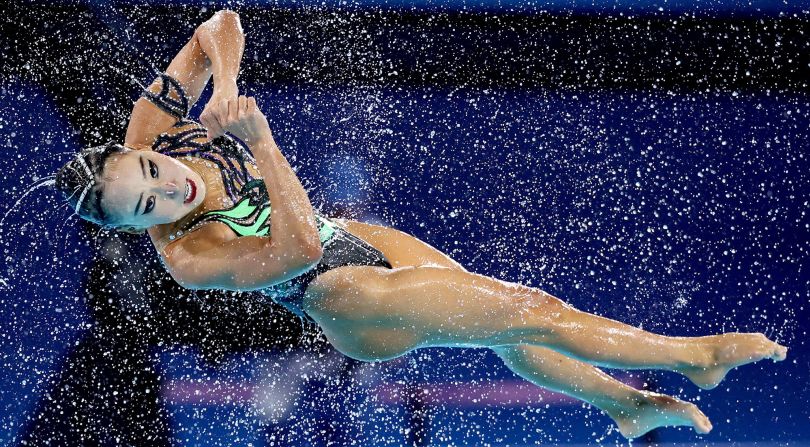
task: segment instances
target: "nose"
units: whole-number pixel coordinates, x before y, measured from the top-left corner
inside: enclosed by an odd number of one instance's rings
[[[164,194],[167,198],[171,198],[177,196],[178,190],[176,183],[170,181],[159,187],[160,193]]]

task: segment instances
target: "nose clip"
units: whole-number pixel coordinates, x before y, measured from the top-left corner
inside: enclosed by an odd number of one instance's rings
[[[172,196],[176,194],[177,193],[176,188],[176,186],[174,182],[168,182],[166,187],[170,188],[166,190],[166,192],[168,196]]]

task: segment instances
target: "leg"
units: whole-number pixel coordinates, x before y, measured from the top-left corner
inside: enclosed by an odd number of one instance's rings
[[[528,345],[494,347],[493,349],[510,369],[520,376],[536,385],[550,389],[587,402],[604,411],[616,422],[621,433],[628,438],[638,437],[655,428],[667,425],[680,425],[693,426],[700,433],[706,433],[711,430],[711,425],[707,417],[694,405],[665,395],[637,390],[615,379],[589,364],[572,359],[550,349]]]
[[[579,311],[540,290],[461,270],[430,266],[408,267],[391,270],[365,266],[346,266],[324,273],[311,284],[316,297],[309,300],[307,311],[329,332],[355,337],[351,342],[384,344],[383,340],[408,340],[412,348],[434,346],[465,346],[488,347],[503,345],[530,344],[548,347],[568,356],[602,366],[622,368],[656,368],[684,373],[699,385],[708,388],[714,387],[730,368],[768,357],[778,361],[785,357],[785,349],[760,334],[728,334],[706,337],[669,337],[655,334],[605,318]],[[392,350],[396,354],[404,345]]]

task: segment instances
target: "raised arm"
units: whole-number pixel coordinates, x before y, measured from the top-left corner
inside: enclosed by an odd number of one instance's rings
[[[244,46],[244,37],[238,14],[232,11],[224,10],[218,12],[210,19],[198,27],[192,37],[174,58],[166,70],[166,74],[177,80],[188,96],[185,113],[194,104],[213,75],[214,91],[212,96],[201,116],[202,123],[208,127],[206,117],[217,104],[238,97],[236,82]],[[140,97],[134,106],[124,142],[130,147],[148,148],[157,136],[170,128],[184,114],[183,110],[167,110],[157,106],[147,98]],[[164,87],[164,79],[160,77],[147,89],[154,94],[159,94]],[[180,101],[179,95],[170,93],[169,98]]]
[[[265,117],[258,108],[254,99],[241,96],[226,104],[224,115],[217,114],[216,118],[226,130],[247,144],[255,156],[259,169],[266,184],[271,206],[271,238],[251,236],[227,239],[216,226],[208,225],[167,246],[162,254],[172,276],[183,286],[193,288],[221,288],[231,290],[253,290],[265,288],[296,276],[317,264],[323,255],[315,214],[304,188],[275,142]]]

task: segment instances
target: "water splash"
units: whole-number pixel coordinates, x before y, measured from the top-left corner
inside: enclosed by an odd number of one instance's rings
[[[5,227],[4,224],[7,218],[12,212],[16,210],[23,200],[24,200],[33,192],[44,186],[54,186],[56,182],[55,179],[56,175],[50,175],[39,180],[25,191],[5,213],[0,221],[0,245],[5,246],[7,245],[4,236]],[[11,288],[10,282],[7,278],[0,277],[0,290],[7,290]]]
[[[20,203],[32,192],[38,189],[43,186],[55,186],[55,175],[50,175],[40,180],[32,186],[16,201],[12,207],[7,210],[2,219],[0,219],[0,235],[4,229],[3,225],[6,219],[11,212],[15,210]]]
[[[139,80],[136,76],[129,72],[118,67],[113,64],[107,64],[107,67],[111,69],[118,74],[128,79],[131,84],[136,84],[143,90],[147,89],[149,85],[146,85]],[[155,70],[153,66],[153,70]]]
[[[59,229],[59,231],[55,233],[57,239],[56,243],[58,243],[58,239],[59,235],[64,235],[63,241],[61,245],[61,249],[54,252],[57,253],[65,253],[68,243],[69,233],[64,230],[66,226],[70,223],[72,219],[77,218],[79,216],[70,209],[71,213],[68,217],[63,219],[63,222]],[[49,276],[53,274],[57,264],[56,262],[51,262],[48,274]],[[66,204],[65,208],[69,208]]]

